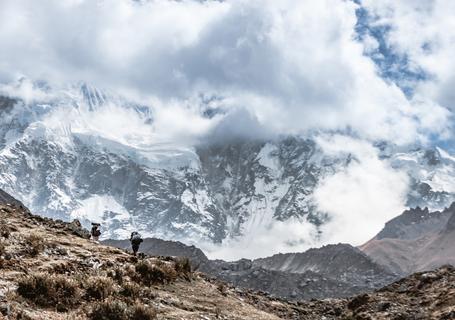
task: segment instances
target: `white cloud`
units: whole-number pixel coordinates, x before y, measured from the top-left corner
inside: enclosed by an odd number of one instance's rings
[[[227,110],[246,108],[250,114],[272,133],[300,133],[316,129],[343,130],[350,129],[368,139],[385,139],[406,143],[423,138],[435,128],[422,126],[422,119],[427,113],[428,105],[409,101],[395,85],[384,81],[377,73],[375,65],[364,53],[377,45],[370,39],[362,43],[355,40],[356,11],[357,5],[350,1],[316,0],[295,1],[285,0],[173,1],[164,0],[142,1],[113,0],[109,1],[5,0],[0,3],[0,79],[9,80],[23,74],[33,79],[44,79],[57,84],[84,81],[118,92],[133,92],[158,99],[166,106],[168,99],[186,101],[204,92],[222,97]],[[439,127],[447,127],[447,114],[438,110]],[[432,109],[441,109],[437,104],[430,104]],[[189,129],[180,121],[182,131]]]
[[[369,35],[361,42],[356,40],[357,6],[353,1],[325,0],[280,0],[174,1],[162,0],[140,1],[116,0],[1,0],[0,5],[0,81],[8,94],[22,97],[27,101],[57,99],[61,95],[36,88],[26,79],[18,87],[10,83],[23,76],[35,80],[47,80],[54,89],[65,91],[65,86],[83,81],[150,106],[153,117],[152,125],[115,101],[89,114],[63,108],[46,115],[45,122],[48,127],[67,129],[60,121],[62,112],[74,132],[81,134],[86,131],[139,149],[164,143],[190,145],[207,135],[217,138],[238,135],[251,137],[319,131],[345,131],[353,133],[359,140],[338,136],[318,140],[326,153],[351,152],[355,159],[346,169],[322,181],[315,195],[320,207],[331,214],[333,221],[327,225],[325,241],[363,241],[374,235],[386,220],[402,211],[407,184],[406,177],[380,159],[370,142],[374,140],[388,140],[400,144],[428,141],[430,136],[450,137],[453,103],[455,40],[454,21],[455,3],[447,1],[404,0],[362,1],[364,6],[378,17],[372,24],[392,27],[385,40],[394,51],[409,56],[409,69],[423,68],[431,77],[419,83],[412,98],[406,97],[398,86],[381,78],[369,54],[377,54],[379,42]],[[308,243],[295,247],[288,246],[288,240],[298,238],[298,234],[313,234],[314,230],[306,224],[288,222],[266,227],[256,232],[254,242],[232,242],[218,253],[226,257],[254,252],[260,255],[306,247]],[[215,105],[227,113],[210,119],[201,116],[201,95],[217,97]]]
[[[314,197],[319,209],[329,214],[331,221],[322,227],[324,238],[323,243],[344,242],[359,245],[369,240],[382,229],[384,223],[394,217],[405,209],[404,205],[409,184],[407,174],[394,169],[385,161],[378,158],[378,150],[364,141],[344,136],[335,135],[330,137],[319,138],[318,143],[327,154],[332,156],[351,155],[352,160],[347,167],[321,181],[314,193]]]
[[[389,0],[383,1],[363,0],[362,3],[375,18],[373,24],[386,26],[390,28],[386,38],[387,43],[395,52],[407,56],[409,60],[409,69],[421,68],[429,75],[429,79],[422,81],[416,89],[417,96],[426,98],[451,110],[455,110],[455,96],[452,91],[455,84],[455,63],[453,59],[455,52],[455,23],[453,19],[455,12],[455,2],[444,0],[423,0],[417,1],[413,0],[397,1]]]
[[[332,243],[349,243],[353,245],[360,245],[366,242],[376,235],[383,227],[384,223],[404,211],[409,184],[409,178],[406,173],[392,168],[388,162],[379,158],[378,149],[372,146],[369,142],[343,135],[319,135],[316,140],[317,145],[323,152],[326,157],[332,157],[336,159],[350,159],[349,165],[341,165],[335,173],[328,175],[320,181],[312,196],[315,204],[321,212],[328,214],[329,220],[323,224],[319,230],[311,223],[305,220],[292,219],[260,225],[243,236],[233,239],[227,239],[220,245],[197,243],[212,259],[236,260],[242,258],[255,258],[269,256],[276,253],[301,252],[310,248]]]
[[[196,244],[206,252],[211,259],[221,259],[231,261],[243,258],[253,259],[272,255],[279,252],[283,253],[304,251],[312,247],[318,246],[322,243],[317,239],[318,233],[315,226],[308,222],[295,219],[290,219],[286,221],[276,221],[272,224],[268,225],[263,225],[245,236],[226,240],[220,245],[204,243]]]

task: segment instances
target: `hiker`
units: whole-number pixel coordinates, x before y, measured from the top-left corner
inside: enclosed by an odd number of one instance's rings
[[[96,242],[98,242],[99,238],[100,234],[101,236],[101,231],[99,230],[100,224],[98,223],[92,223],[91,236],[92,240]]]
[[[132,246],[133,254],[135,257],[137,253],[138,252],[140,244],[144,241],[143,240],[141,236],[138,232],[135,231],[131,233],[130,241]]]

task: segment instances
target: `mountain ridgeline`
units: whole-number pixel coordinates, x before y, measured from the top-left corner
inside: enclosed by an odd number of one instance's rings
[[[230,262],[208,259],[200,249],[177,242],[160,240],[155,238],[146,239],[142,250],[148,254],[159,255],[188,256],[197,269],[240,287],[263,291],[278,297],[295,300],[321,298],[337,298],[371,292],[391,283],[400,278],[415,272],[432,270],[447,264],[455,265],[455,252],[453,244],[455,240],[455,202],[443,211],[430,211],[426,208],[409,209],[385,224],[384,228],[371,240],[358,248],[345,244],[330,245],[297,253],[276,254],[269,257],[252,260],[246,259]],[[129,250],[130,244],[127,240],[109,240],[104,243]]]
[[[211,261],[197,248],[180,243],[147,238],[143,248],[150,254],[139,259],[124,251],[88,240],[88,234],[77,221],[67,223],[33,215],[19,202],[4,192],[0,192],[0,269],[0,315],[13,319],[64,319],[73,318],[94,320],[107,318],[124,320],[225,318],[230,319],[370,319],[452,319],[455,315],[455,287],[455,269],[448,265],[433,271],[421,272],[395,282],[396,275],[387,270],[386,266],[377,264],[357,248],[344,244],[331,245],[302,253],[280,254],[267,258],[232,262]],[[434,213],[439,217],[449,215],[448,222],[437,235],[444,237],[453,233],[453,205],[442,213]],[[415,224],[415,219],[397,218],[401,229],[409,230],[407,222]],[[129,245],[127,241],[114,240],[110,244],[120,247]],[[290,297],[295,303],[276,297]],[[431,214],[419,216],[424,222]],[[236,286],[230,285],[214,278],[226,280]],[[315,298],[339,297],[316,301]],[[389,222],[384,229],[397,225]],[[382,283],[394,282],[379,289]],[[427,210],[416,209],[418,215]],[[185,259],[190,256],[190,265]],[[313,299],[306,303],[303,299]],[[204,274],[193,270],[200,269]]]
[[[430,270],[445,264],[450,264],[455,265],[455,230],[454,226],[455,216],[455,202],[450,207],[441,211],[431,212],[426,208],[422,209],[418,208],[407,210],[401,215],[386,223],[385,227],[378,235],[368,242],[359,248],[371,257],[376,262],[386,266],[394,272],[403,276],[414,272],[421,271]]]
[[[221,242],[227,239],[253,234],[256,230],[267,229],[276,222],[294,219],[311,222],[317,232],[323,224],[330,220],[330,213],[319,210],[313,195],[321,181],[345,169],[357,160],[350,152],[335,156],[327,153],[310,137],[290,136],[267,140],[238,139],[189,147],[163,142],[154,142],[146,135],[132,138],[128,132],[121,136],[122,128],[104,128],[101,120],[94,123],[92,119],[109,113],[112,105],[119,106],[146,126],[155,122],[151,109],[102,92],[86,85],[69,89],[63,94],[54,93],[53,98],[28,103],[16,98],[0,97],[0,187],[15,195],[36,214],[69,221],[77,217],[87,228],[91,220],[105,225],[104,239],[125,239],[132,230],[138,230],[144,235],[195,242]],[[408,148],[404,150],[392,145],[377,144],[379,156],[393,167],[407,173],[411,183],[406,204],[411,207],[419,205],[441,210],[455,199],[454,188],[447,176],[455,176],[455,160],[441,149]],[[202,110],[203,116],[210,116]]]

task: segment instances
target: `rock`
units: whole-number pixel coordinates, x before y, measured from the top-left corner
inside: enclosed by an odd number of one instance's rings
[[[82,226],[79,220],[75,219],[70,223],[66,224],[66,229],[70,230],[73,234],[83,238],[88,239],[90,238],[90,232],[84,228]]]
[[[4,316],[9,316],[10,312],[10,306],[8,304],[4,303],[0,303],[0,314]]]
[[[349,309],[354,311],[358,309],[369,302],[369,298],[368,294],[364,294],[360,295],[351,300],[347,305]]]
[[[391,303],[389,302],[380,302],[377,309],[379,312],[383,312],[389,309],[391,305]]]

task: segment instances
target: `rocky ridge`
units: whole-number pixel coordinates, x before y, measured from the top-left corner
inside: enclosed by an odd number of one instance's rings
[[[140,230],[143,234],[195,243],[199,241],[218,242],[231,238],[247,237],[257,230],[265,230],[278,221],[293,219],[311,223],[317,236],[321,225],[329,220],[327,213],[319,211],[312,195],[320,182],[356,162],[355,156],[348,153],[337,156],[325,154],[312,137],[291,136],[268,140],[239,139],[188,147],[152,140],[140,130],[123,134],[122,128],[104,128],[101,121],[92,120],[114,112],[125,112],[143,126],[144,132],[153,125],[153,108],[133,103],[84,84],[68,88],[62,92],[47,88],[50,98],[28,103],[18,98],[0,96],[0,187],[15,195],[37,214],[67,221],[77,218],[87,228],[91,221],[102,222],[108,231],[102,234],[107,238],[118,239],[126,238],[131,230]],[[407,201],[408,206],[424,205],[440,210],[455,198],[455,188],[449,178],[455,176],[455,159],[440,149],[409,148],[404,150],[385,144],[377,144],[381,159],[410,177],[411,185]],[[201,107],[203,116],[209,106]],[[313,239],[296,239],[308,242]]]
[[[372,291],[396,280],[397,276],[381,265],[375,263],[367,256],[358,249],[346,244],[330,245],[317,249],[311,249],[303,253],[278,254],[271,257],[252,260],[246,259],[229,262],[221,260],[209,260],[201,250],[193,246],[187,246],[182,243],[162,240],[154,238],[146,238],[140,250],[151,255],[161,255],[184,256],[189,257],[193,264],[198,270],[239,287],[266,292],[274,296],[295,300],[321,298],[345,297]],[[108,240],[103,243],[129,250],[131,245],[128,240]]]
[[[11,319],[99,319],[100,311],[111,314],[111,319],[282,319],[409,319],[452,319],[455,314],[455,268],[447,266],[434,271],[418,273],[371,293],[350,298],[317,300],[306,302],[290,302],[261,293],[235,287],[197,272],[177,268],[179,259],[169,257],[147,257],[143,260],[139,260],[122,250],[92,242],[74,232],[69,224],[35,216],[23,208],[10,204],[0,204],[2,251],[0,255],[0,314]],[[147,277],[148,283],[137,277],[144,265],[171,273],[173,277],[162,280]],[[37,288],[36,281],[40,281],[39,294],[35,295]],[[23,291],[24,286],[31,290]],[[52,282],[45,281],[50,277]]]
[[[422,209],[418,208],[408,210],[399,216],[387,223],[382,231],[375,237],[360,247],[360,249],[373,259],[377,263],[386,266],[394,272],[403,276],[419,271],[430,270],[438,267],[444,264],[455,264],[455,248],[452,243],[455,243],[455,230],[454,226],[455,216],[455,202],[451,206],[441,211],[431,211],[426,208]]]

